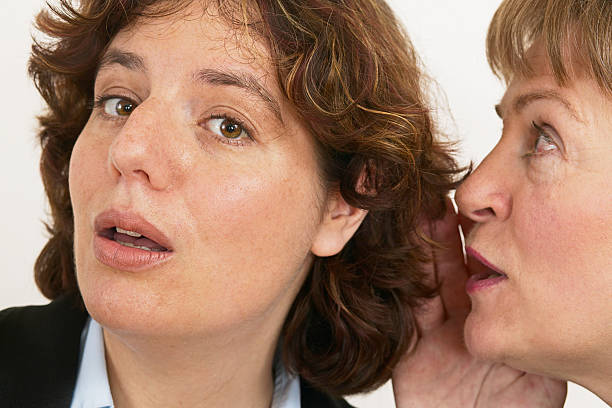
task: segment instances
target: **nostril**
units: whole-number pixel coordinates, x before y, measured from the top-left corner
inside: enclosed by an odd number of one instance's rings
[[[148,183],[150,183],[151,182],[149,174],[146,171],[138,169],[133,171],[134,175],[137,176],[141,177]]]

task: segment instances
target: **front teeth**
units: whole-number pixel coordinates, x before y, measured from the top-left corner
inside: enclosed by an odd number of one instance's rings
[[[134,237],[138,238],[142,236],[142,234],[135,232],[122,229],[118,227],[116,227],[116,231],[120,233],[128,235]]]
[[[125,242],[124,242],[117,240],[116,242],[124,246],[130,247],[143,250],[157,252],[161,252],[158,250],[149,248],[144,246],[140,246]]]

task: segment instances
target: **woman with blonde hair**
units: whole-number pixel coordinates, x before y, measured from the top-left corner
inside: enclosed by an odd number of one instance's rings
[[[612,399],[612,159],[612,3],[608,0],[505,0],[497,10],[488,32],[487,47],[490,66],[509,85],[503,98],[495,108],[504,125],[500,142],[460,187],[455,195],[465,233],[466,266],[463,259],[457,216],[449,214],[445,223],[435,223],[433,236],[445,241],[447,250],[436,251],[435,275],[441,287],[441,297],[431,301],[419,316],[422,338],[414,353],[406,356],[395,372],[395,392],[400,406],[412,406],[416,394],[424,397],[418,407],[561,407],[565,398],[565,380],[572,381],[589,389],[610,405]]]

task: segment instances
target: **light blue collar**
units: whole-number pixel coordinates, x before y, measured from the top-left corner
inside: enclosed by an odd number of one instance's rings
[[[81,334],[81,360],[72,401],[71,408],[114,408],[106,368],[104,343],[102,327],[90,317]],[[300,390],[299,377],[289,376],[281,361],[278,357],[275,363],[275,386],[271,408],[300,408]]]
[[[107,375],[103,334],[101,326],[94,320],[89,318],[83,330],[81,337],[81,362],[72,401],[71,408],[114,408]]]

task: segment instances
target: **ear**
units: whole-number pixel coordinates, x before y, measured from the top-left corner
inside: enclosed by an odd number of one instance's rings
[[[332,256],[338,254],[354,234],[364,219],[367,214],[366,210],[353,207],[346,202],[339,191],[331,192],[327,202],[327,207],[323,219],[315,236],[312,244],[311,251],[314,255],[321,257]]]

